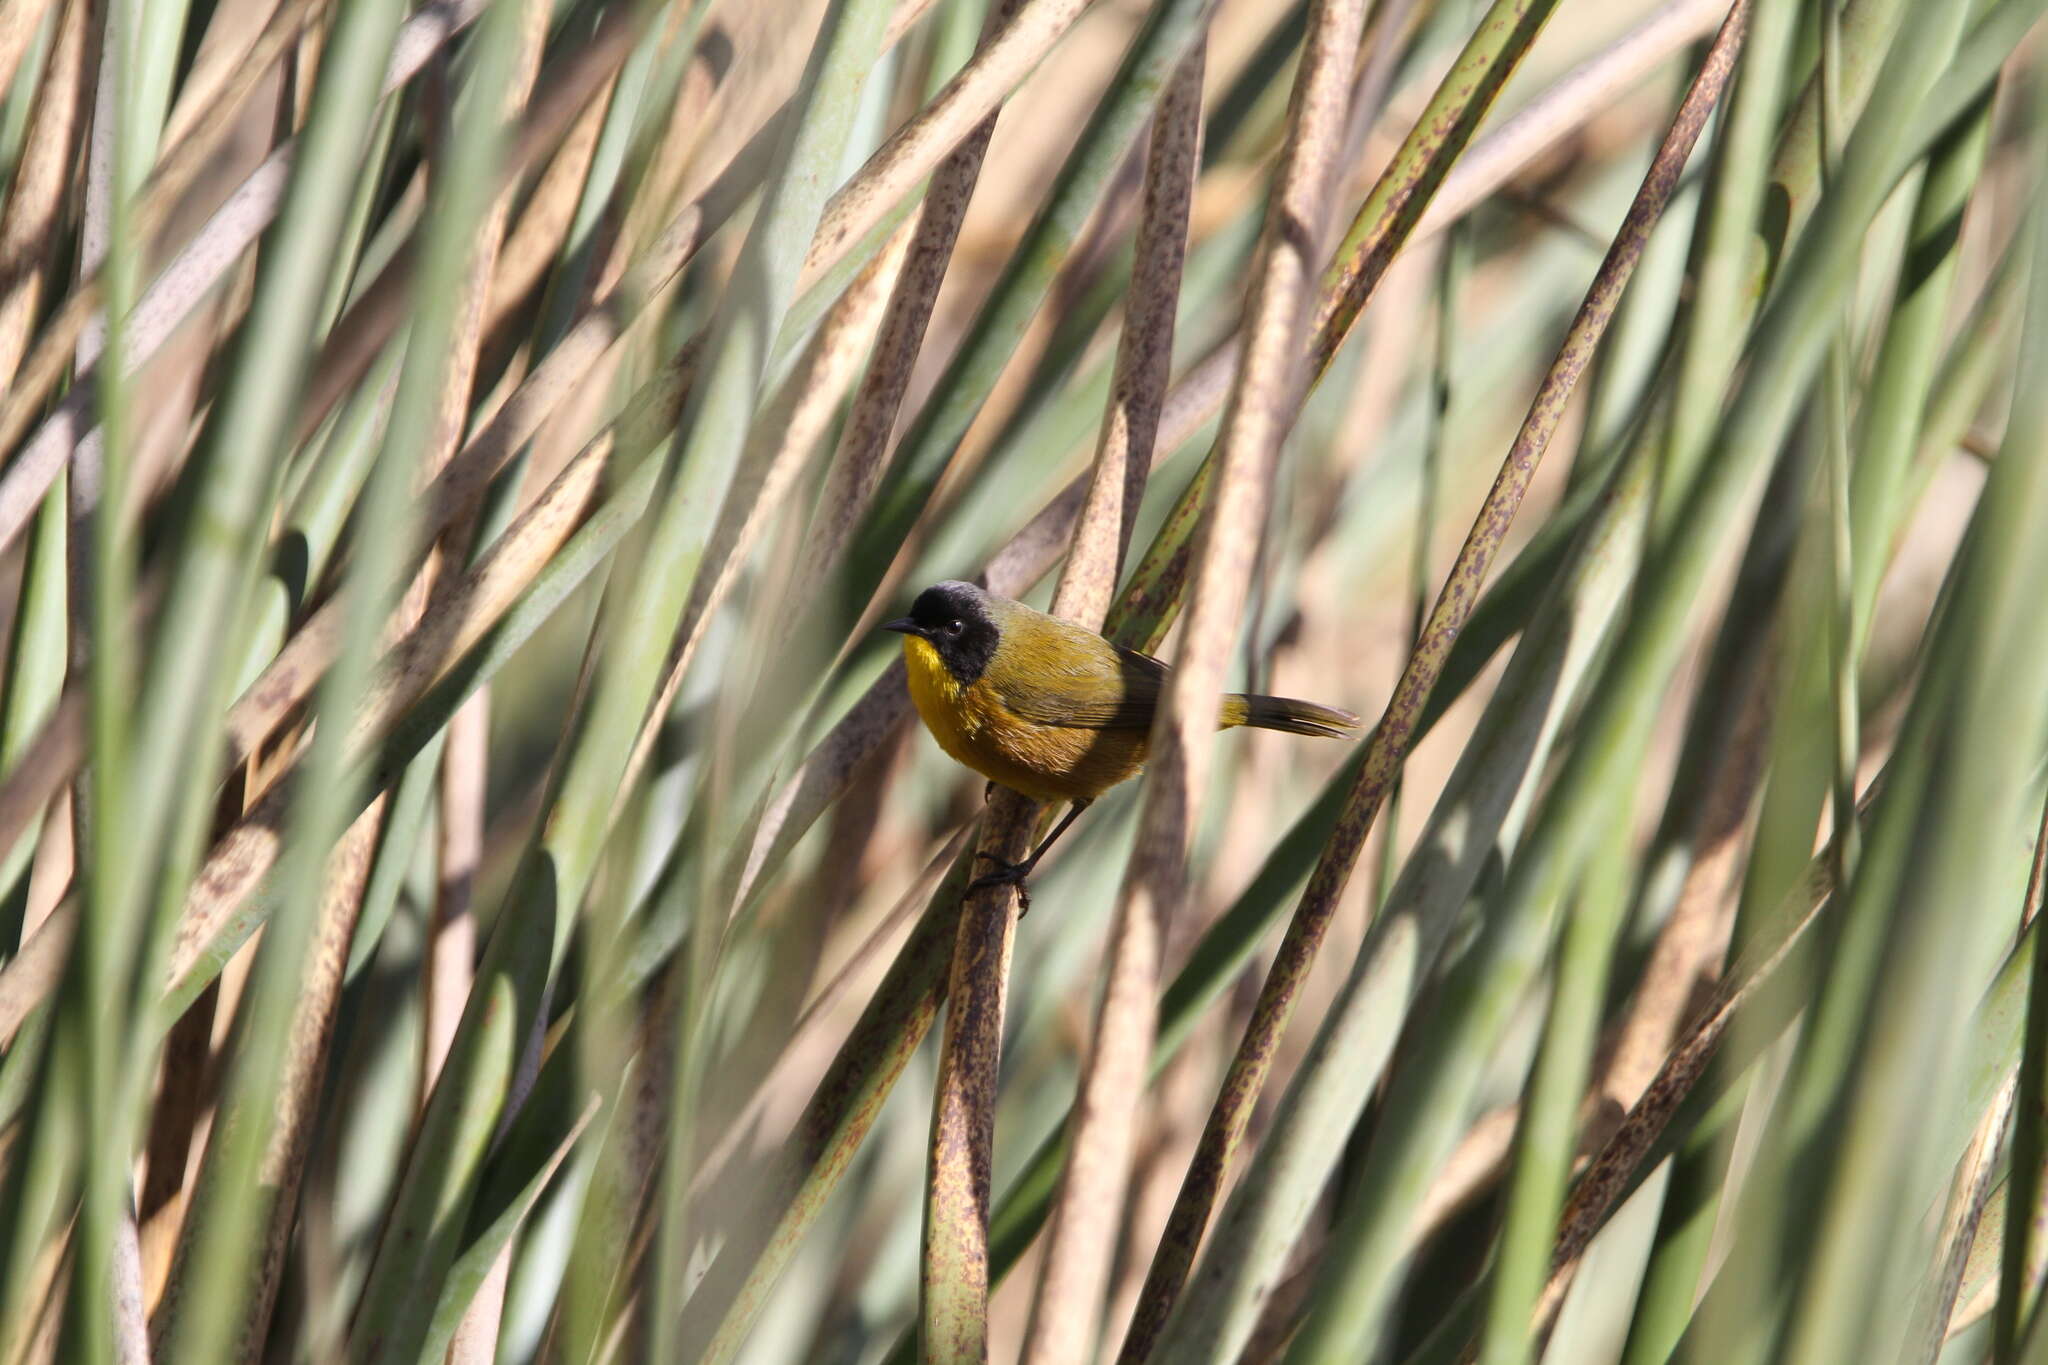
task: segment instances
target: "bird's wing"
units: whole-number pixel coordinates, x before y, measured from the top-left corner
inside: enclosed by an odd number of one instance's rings
[[[1037,724],[1084,729],[1150,729],[1168,668],[1151,656],[1115,645],[1091,633],[1069,626],[1061,649],[1033,651],[1029,665],[1007,669],[998,688],[1002,702],[1014,715]]]

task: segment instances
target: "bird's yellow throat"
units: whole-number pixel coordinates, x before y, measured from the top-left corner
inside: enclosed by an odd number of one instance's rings
[[[908,636],[903,642],[910,694],[917,709],[929,725],[935,714],[944,714],[958,705],[962,686],[945,665],[935,647],[922,637]]]
[[[940,747],[953,758],[979,770],[986,766],[974,761],[968,718],[974,709],[965,704],[964,687],[946,666],[934,646],[923,638],[911,636],[904,641],[908,689],[915,708]]]
[[[924,638],[909,635],[903,642],[907,666],[913,679],[931,679],[931,685],[942,685],[952,692],[957,692],[958,685],[944,665],[935,647]]]

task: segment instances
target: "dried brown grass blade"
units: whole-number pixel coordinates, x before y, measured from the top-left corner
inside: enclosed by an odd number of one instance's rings
[[[0,217],[0,391],[7,389],[18,370],[46,288],[71,179],[71,168],[88,121],[97,62],[93,41],[96,31],[91,0],[67,0],[37,91],[34,110]],[[0,19],[0,36],[13,19]]]
[[[11,85],[27,52],[32,45],[53,0],[21,0],[0,8],[0,92],[5,92]]]
[[[989,1358],[987,1299],[990,1285],[988,1235],[995,1114],[1004,1017],[1021,892],[1015,884],[994,884],[967,891],[962,904],[951,962],[928,1153],[920,1276],[919,1342],[922,1358],[945,1365]],[[992,798],[978,851],[1008,863],[1021,862],[1031,851],[1038,803],[999,787]]]
[[[1074,23],[1092,0],[1026,0],[928,106],[896,132],[827,203],[797,288],[809,289],[826,268],[849,252],[903,197],[1000,105]]]

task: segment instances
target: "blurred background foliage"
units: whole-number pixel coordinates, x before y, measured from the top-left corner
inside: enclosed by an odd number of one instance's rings
[[[2048,1360],[2048,964],[2034,953],[2048,815],[2048,237],[2037,0],[48,0],[0,1],[0,1360],[13,1361],[654,1361],[1953,1362]],[[1031,885],[962,895],[974,847],[1018,847],[1045,813],[994,800],[915,727],[883,618],[940,577],[972,577],[1176,661],[1196,698],[1162,716],[1151,773],[1098,803]],[[1199,697],[1228,687],[1318,698],[1379,721],[1355,746],[1206,731]]]

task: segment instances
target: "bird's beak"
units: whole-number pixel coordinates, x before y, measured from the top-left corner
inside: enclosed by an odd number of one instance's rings
[[[914,635],[919,633],[918,628],[912,618],[908,617],[893,619],[883,624],[881,629],[901,634]]]

